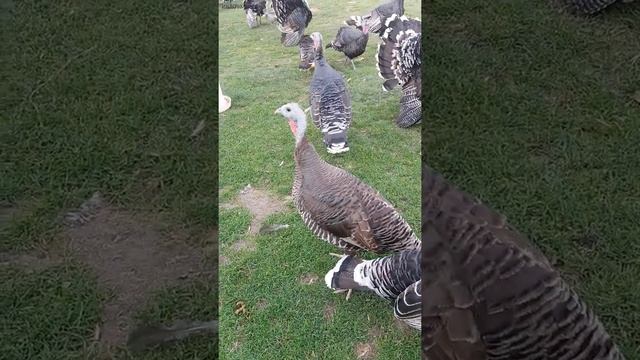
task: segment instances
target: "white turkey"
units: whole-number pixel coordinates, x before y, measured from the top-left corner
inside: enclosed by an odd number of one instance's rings
[[[310,35],[304,35],[301,39],[299,43],[299,59],[300,59],[298,68],[301,70],[307,70],[313,67],[315,56],[314,43]]]
[[[322,38],[320,32],[315,32],[310,35],[313,43],[314,59],[314,71],[309,90],[309,97],[313,122],[316,127],[321,130],[326,148],[328,153],[335,154],[345,152],[349,150],[347,138],[347,133],[352,121],[352,110],[350,94],[343,76],[329,65],[323,55]]]
[[[371,291],[383,298],[393,302],[395,317],[403,321],[413,328],[420,329],[422,301],[421,282],[422,271],[421,266],[421,250],[405,250],[385,257],[369,260],[364,260],[352,255],[344,255],[325,276],[325,284],[330,288],[336,290],[358,290]]]
[[[506,218],[446,181],[443,177],[424,165],[422,177],[422,235],[424,240],[422,292],[429,295],[423,299],[422,315],[423,355],[432,360],[496,360],[500,359],[523,360],[622,360],[623,356],[594,314],[552,267],[544,255],[521,234],[506,222]]]
[[[306,28],[312,19],[312,14],[310,9],[306,0],[273,0],[273,6],[278,23],[278,27],[282,34],[281,37],[281,43],[287,47],[296,46],[303,36],[305,28]]]
[[[258,26],[261,21],[261,17],[265,15],[266,5],[266,0],[243,0],[243,7],[246,15],[247,23],[250,28],[254,28]]]
[[[352,24],[358,27],[366,33],[373,32],[382,37],[386,28],[386,20],[390,17],[395,14],[400,16],[404,15],[404,0],[392,0],[389,2],[381,5],[377,7],[368,14],[361,16],[351,16],[349,20],[346,21],[347,24]]]
[[[365,52],[368,41],[369,35],[355,27],[347,26],[341,26],[334,40],[329,43],[326,47],[331,48],[344,54],[345,54],[347,60],[351,62],[354,70],[355,70],[353,59],[361,55]]]
[[[387,28],[382,37],[382,41],[378,46],[376,57],[376,64],[379,75],[384,80],[383,89],[388,92],[398,85],[401,87],[402,95],[400,101],[400,111],[395,123],[400,127],[405,128],[421,122],[422,117],[421,110],[421,22],[416,19],[410,19],[404,16],[392,15],[386,22]]]
[[[305,224],[315,235],[346,252],[351,253],[366,250],[378,253],[408,249],[420,249],[420,241],[400,214],[375,190],[348,172],[323,161],[305,135],[307,124],[306,115],[297,103],[289,103],[278,108],[275,112],[287,119],[295,140],[294,158],[295,162],[295,173],[292,190],[292,195],[295,205]]]

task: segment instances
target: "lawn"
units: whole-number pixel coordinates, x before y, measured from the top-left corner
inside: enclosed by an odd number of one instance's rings
[[[164,323],[179,319],[207,320],[216,316],[215,267],[203,268],[208,275],[183,277],[166,283],[156,281],[141,298],[131,300],[138,290],[130,285],[156,275],[147,268],[137,268],[137,262],[149,264],[156,254],[176,256],[164,248],[152,251],[163,240],[192,250],[195,267],[214,263],[217,256],[215,242],[217,170],[215,160],[217,140],[214,103],[216,74],[213,41],[215,5],[208,1],[183,2],[79,1],[2,1],[2,95],[0,99],[0,308],[0,359],[55,359],[98,358],[110,352],[114,358],[167,359],[186,358],[215,359],[216,343],[209,337],[199,337],[174,347],[128,356],[119,341],[109,348],[100,346],[107,336],[108,312],[128,312],[127,323]],[[109,267],[98,262],[104,255],[97,246],[82,254],[68,249],[72,242],[84,245],[107,239],[122,244],[134,243],[144,236],[152,247],[130,250],[126,245],[113,245],[133,270],[147,269],[145,273],[108,273]],[[98,191],[104,199],[101,210],[85,224],[73,229],[63,221],[64,216]],[[96,223],[121,234],[111,239],[81,235],[98,229]],[[199,134],[191,134],[201,121],[205,127]],[[114,256],[112,269],[120,269],[119,260]],[[172,277],[170,264],[166,262],[168,279]]]
[[[573,17],[549,1],[434,2],[426,19],[425,116],[424,139],[428,163],[468,192],[476,195],[510,218],[510,222],[540,247],[593,309],[629,359],[640,359],[640,281],[640,160],[638,142],[640,138],[640,99],[632,97],[640,91],[640,3],[617,5],[593,18]]]
[[[356,293],[349,301],[325,287],[323,276],[337,261],[328,253],[337,250],[312,235],[287,197],[291,190],[294,168],[293,156],[294,142],[284,118],[274,114],[275,109],[288,102],[299,102],[304,109],[308,106],[308,88],[312,73],[298,71],[298,48],[283,48],[279,41],[280,34],[276,27],[265,22],[258,28],[249,30],[242,9],[223,9],[219,17],[219,76],[223,92],[232,99],[232,107],[220,117],[219,153],[220,215],[220,330],[221,356],[230,359],[318,359],[381,358],[388,359],[415,358],[419,356],[419,332],[403,328],[395,322],[391,305],[372,294]],[[374,58],[378,39],[372,34],[363,61],[356,61],[356,71],[343,61],[343,54],[327,49],[325,55],[331,65],[346,76],[352,96],[354,119],[349,134],[351,151],[337,157],[324,152],[319,131],[310,126],[307,136],[324,159],[351,172],[378,190],[399,209],[415,230],[420,228],[420,125],[406,130],[398,128],[393,123],[399,108],[399,91],[383,93]],[[333,39],[342,22],[350,15],[363,14],[378,5],[378,0],[339,2],[326,1],[309,1],[314,15],[307,32],[320,31],[326,44]],[[288,224],[288,229],[266,235],[255,234],[260,218],[268,224]],[[420,18],[420,2],[407,1],[407,15]]]

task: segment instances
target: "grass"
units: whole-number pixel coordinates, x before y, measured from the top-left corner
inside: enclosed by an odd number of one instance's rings
[[[570,16],[550,2],[488,2],[458,1],[433,3],[426,23],[425,111],[424,137],[429,164],[460,186],[508,216],[510,221],[546,253],[596,313],[629,359],[640,359],[640,310],[638,301],[640,270],[640,221],[640,158],[637,151],[640,134],[640,104],[630,97],[640,89],[640,4],[620,4],[591,19]]]
[[[0,226],[0,251],[22,252],[47,247],[62,240],[61,214],[67,209],[76,207],[97,190],[116,205],[132,210],[159,213],[176,220],[174,226],[189,228],[198,243],[216,224],[216,163],[217,127],[213,111],[215,91],[215,50],[211,36],[216,26],[214,4],[206,1],[187,2],[159,1],[153,3],[117,1],[106,4],[96,1],[2,1],[3,60],[2,93],[0,100],[0,203],[12,213]],[[3,356],[39,359],[76,358],[83,356],[102,311],[103,291],[96,287],[95,278],[82,265],[65,263],[57,267],[33,271],[3,266],[0,301],[3,305],[3,333],[0,339]],[[142,314],[150,321],[162,321],[181,315],[215,314],[215,286],[187,285],[190,296],[179,295],[181,288],[171,288],[151,299]],[[147,353],[143,358],[173,359],[192,354],[189,358],[210,358],[214,352],[209,338],[207,342],[195,341],[177,348]],[[190,133],[202,119],[206,125],[204,131],[190,139]]]
[[[394,323],[392,306],[371,294],[357,294],[347,302],[324,286],[322,278],[337,260],[327,254],[336,249],[313,236],[291,205],[286,211],[269,217],[266,222],[291,224],[289,228],[276,234],[259,236],[254,239],[255,250],[234,251],[234,241],[250,237],[246,233],[252,215],[244,209],[220,210],[220,252],[229,264],[220,266],[220,332],[221,354],[230,359],[289,359],[310,358],[337,359],[354,358],[356,343],[374,342],[378,358],[418,358],[419,333],[400,331]],[[293,153],[294,143],[285,120],[273,114],[275,109],[288,102],[299,102],[303,108],[308,106],[308,88],[312,73],[298,71],[298,48],[283,48],[279,41],[280,35],[276,27],[266,23],[251,31],[246,25],[243,10],[225,10],[219,15],[219,75],[223,92],[232,98],[232,107],[220,117],[219,178],[221,203],[232,201],[248,183],[281,199],[290,194],[294,170]],[[382,93],[380,80],[376,73],[374,57],[378,39],[372,36],[362,62],[356,62],[356,71],[343,62],[344,55],[325,49],[325,55],[332,66],[348,78],[354,110],[354,120],[349,134],[351,151],[341,156],[330,156],[323,149],[319,132],[311,126],[307,136],[327,161],[350,171],[378,190],[402,212],[414,229],[419,229],[420,159],[420,128],[398,129],[393,121],[398,111],[399,92]],[[377,5],[378,1],[368,0],[355,3],[312,1],[310,5],[314,14],[307,33],[321,31],[326,45],[334,36],[347,15],[365,13]],[[420,17],[420,2],[411,1],[406,4],[408,15]],[[234,305],[241,300],[247,308],[247,315],[234,315]],[[310,274],[320,279],[311,285],[300,284],[300,278]],[[325,306],[336,306],[332,320],[324,320]],[[377,337],[369,334],[375,327],[381,330]]]

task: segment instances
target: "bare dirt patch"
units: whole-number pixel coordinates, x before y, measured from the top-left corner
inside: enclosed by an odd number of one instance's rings
[[[369,330],[368,336],[370,340],[366,342],[357,343],[355,346],[355,353],[357,359],[368,360],[376,359],[377,355],[377,341],[379,337],[381,337],[382,333],[381,329],[377,327],[374,327]]]
[[[36,272],[41,271],[51,266],[59,264],[61,261],[60,257],[54,254],[47,254],[46,252],[37,250],[29,253],[0,253],[0,266],[5,265],[18,266],[16,267],[24,268],[24,271],[31,272]]]
[[[336,307],[335,303],[331,302],[324,306],[323,313],[323,317],[325,321],[329,322],[333,320],[336,311]]]
[[[299,282],[304,285],[311,285],[318,281],[319,277],[317,275],[309,273],[305,274],[304,274],[299,277]]]
[[[262,224],[266,218],[273,214],[284,211],[286,208],[286,201],[280,200],[266,191],[254,188],[249,185],[247,185],[239,194],[234,203],[225,203],[220,205],[220,209],[232,209],[241,206],[249,210],[252,217],[252,221],[248,230],[249,234],[253,235],[257,235],[260,229]]]
[[[213,264],[206,264],[202,249],[193,248],[185,242],[187,235],[170,231],[159,218],[110,207],[95,195],[76,211],[68,213],[65,217],[65,222],[68,226],[64,233],[68,237],[67,250],[73,257],[84,263],[93,270],[101,287],[107,290],[112,296],[105,305],[102,326],[100,332],[100,345],[115,346],[124,344],[127,334],[132,327],[132,315],[142,307],[151,293],[164,287],[174,285],[185,279],[213,272]]]

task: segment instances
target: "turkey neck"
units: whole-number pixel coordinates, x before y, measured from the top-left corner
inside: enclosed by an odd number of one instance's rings
[[[322,160],[319,156],[313,145],[307,140],[306,136],[303,136],[296,146],[294,153],[294,158],[298,167],[302,169],[318,166],[324,162]]]
[[[323,68],[328,65],[323,55],[323,50],[322,43],[320,43],[318,49],[314,49],[315,54],[314,61],[317,70],[321,68]]]

